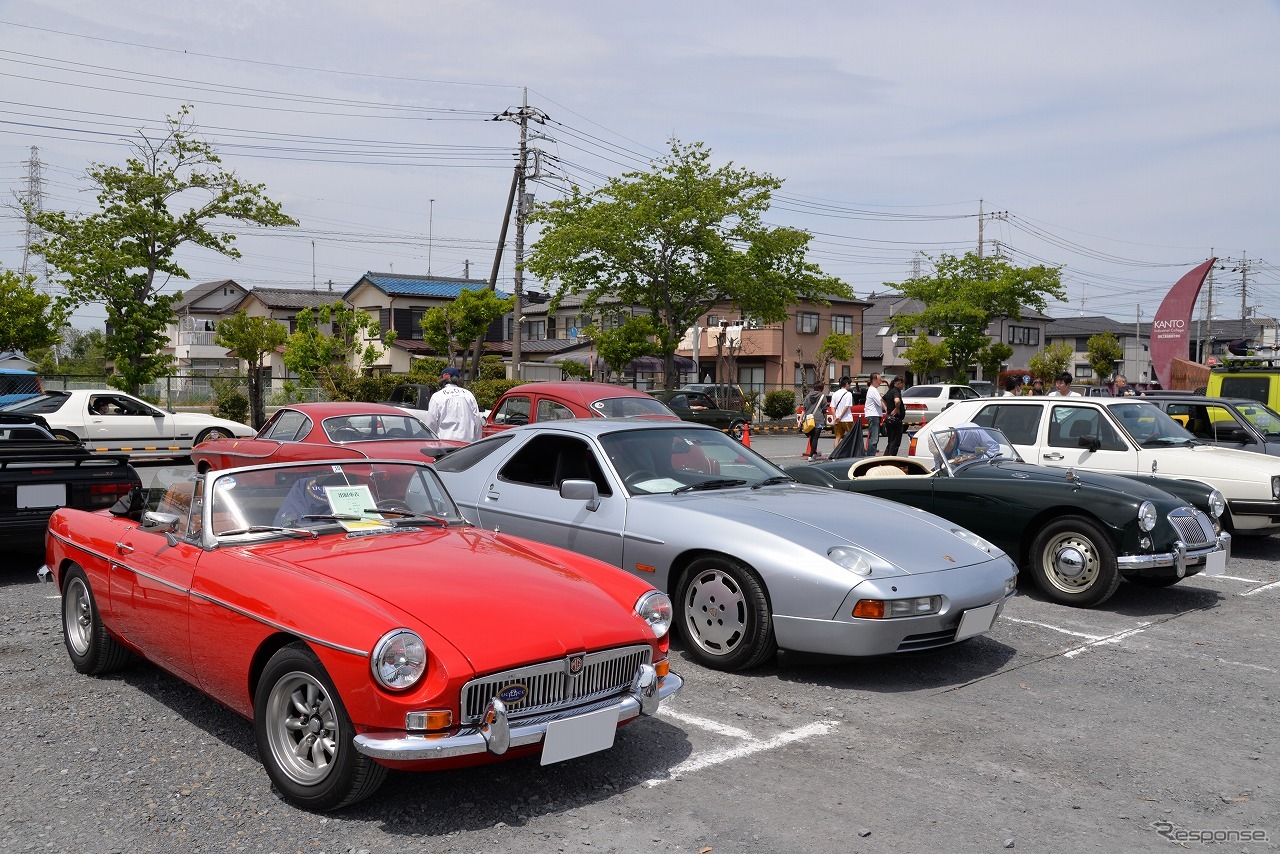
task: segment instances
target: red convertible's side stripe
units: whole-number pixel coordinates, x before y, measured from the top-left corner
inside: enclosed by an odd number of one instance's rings
[[[134,568],[116,557],[109,556],[78,544],[57,533],[50,531],[49,535],[78,551],[87,553],[101,559],[111,565],[118,566],[161,585],[214,604],[243,617],[257,622],[279,631],[297,636],[307,641],[338,651],[362,657],[369,657],[369,651],[345,646],[304,633],[293,627],[289,627],[232,605],[220,599],[175,584],[168,580]]]

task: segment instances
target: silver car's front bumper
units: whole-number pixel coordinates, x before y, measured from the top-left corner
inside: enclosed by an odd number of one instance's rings
[[[357,751],[373,758],[391,761],[411,761],[438,760],[481,753],[504,754],[508,749],[536,744],[544,739],[549,723],[566,720],[617,706],[619,724],[639,716],[656,714],[661,702],[678,696],[684,681],[672,671],[659,681],[652,665],[643,665],[629,693],[620,700],[614,698],[511,723],[505,705],[496,697],[491,700],[480,726],[461,730],[455,734],[438,736],[400,732],[374,732],[357,735],[353,740]]]
[[[1117,557],[1117,564],[1122,571],[1131,571],[1149,575],[1148,570],[1173,567],[1178,578],[1184,577],[1188,567],[1205,564],[1210,554],[1221,551],[1226,553],[1226,557],[1230,559],[1232,534],[1222,531],[1214,542],[1192,548],[1188,548],[1181,540],[1174,543],[1173,551],[1164,553],[1145,555],[1127,555]]]

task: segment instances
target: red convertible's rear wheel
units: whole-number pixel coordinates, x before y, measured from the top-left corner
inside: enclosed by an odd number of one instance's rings
[[[758,665],[776,651],[769,604],[762,583],[752,571],[738,561],[725,557],[704,557],[693,562],[682,576],[676,598],[678,611],[675,625],[688,652],[700,663],[709,668],[726,671],[744,670]]]
[[[299,643],[278,650],[268,663],[256,688],[254,726],[258,750],[270,779],[288,800],[307,809],[326,810],[340,808],[370,796],[381,784],[388,769],[356,751],[352,741],[354,729],[337,692],[314,652]]]
[[[81,673],[94,675],[111,672],[119,669],[129,662],[132,654],[107,633],[102,623],[90,585],[82,568],[73,565],[65,573],[62,594],[62,609],[65,646],[75,669]]]
[[[1038,585],[1050,598],[1059,603],[1079,607],[1091,607],[1101,604],[1114,594],[1121,580],[1114,549],[1109,539],[1094,522],[1082,517],[1067,516],[1048,523],[1036,536],[1030,551],[1030,569]]]

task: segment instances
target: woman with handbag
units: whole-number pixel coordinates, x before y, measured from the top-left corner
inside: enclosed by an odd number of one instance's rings
[[[819,380],[814,382],[812,389],[804,398],[800,429],[806,436],[808,440],[803,456],[805,460],[821,459],[821,455],[818,451],[818,440],[825,422],[825,410],[824,406],[825,398],[824,382]]]
[[[886,414],[884,418],[887,440],[885,456],[894,456],[898,454],[904,431],[904,407],[902,395],[903,381],[902,377],[896,377],[891,384],[883,399]]]

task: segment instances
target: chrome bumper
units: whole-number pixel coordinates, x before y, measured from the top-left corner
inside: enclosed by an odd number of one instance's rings
[[[495,697],[490,701],[480,726],[461,730],[455,734],[437,736],[399,732],[371,732],[355,736],[354,745],[359,752],[372,758],[394,761],[438,760],[487,752],[501,756],[511,748],[537,744],[543,739],[550,723],[617,706],[619,724],[641,715],[649,716],[656,713],[661,702],[678,696],[684,681],[672,671],[659,682],[654,668],[647,664],[641,666],[628,694],[620,700],[614,699],[546,714],[511,724],[504,702]]]
[[[1117,565],[1123,570],[1142,570],[1167,567],[1174,567],[1178,578],[1185,576],[1188,565],[1197,565],[1205,562],[1209,554],[1223,550],[1230,559],[1232,535],[1222,531],[1214,542],[1190,549],[1180,541],[1175,542],[1172,552],[1158,554],[1121,556],[1117,558]]]

